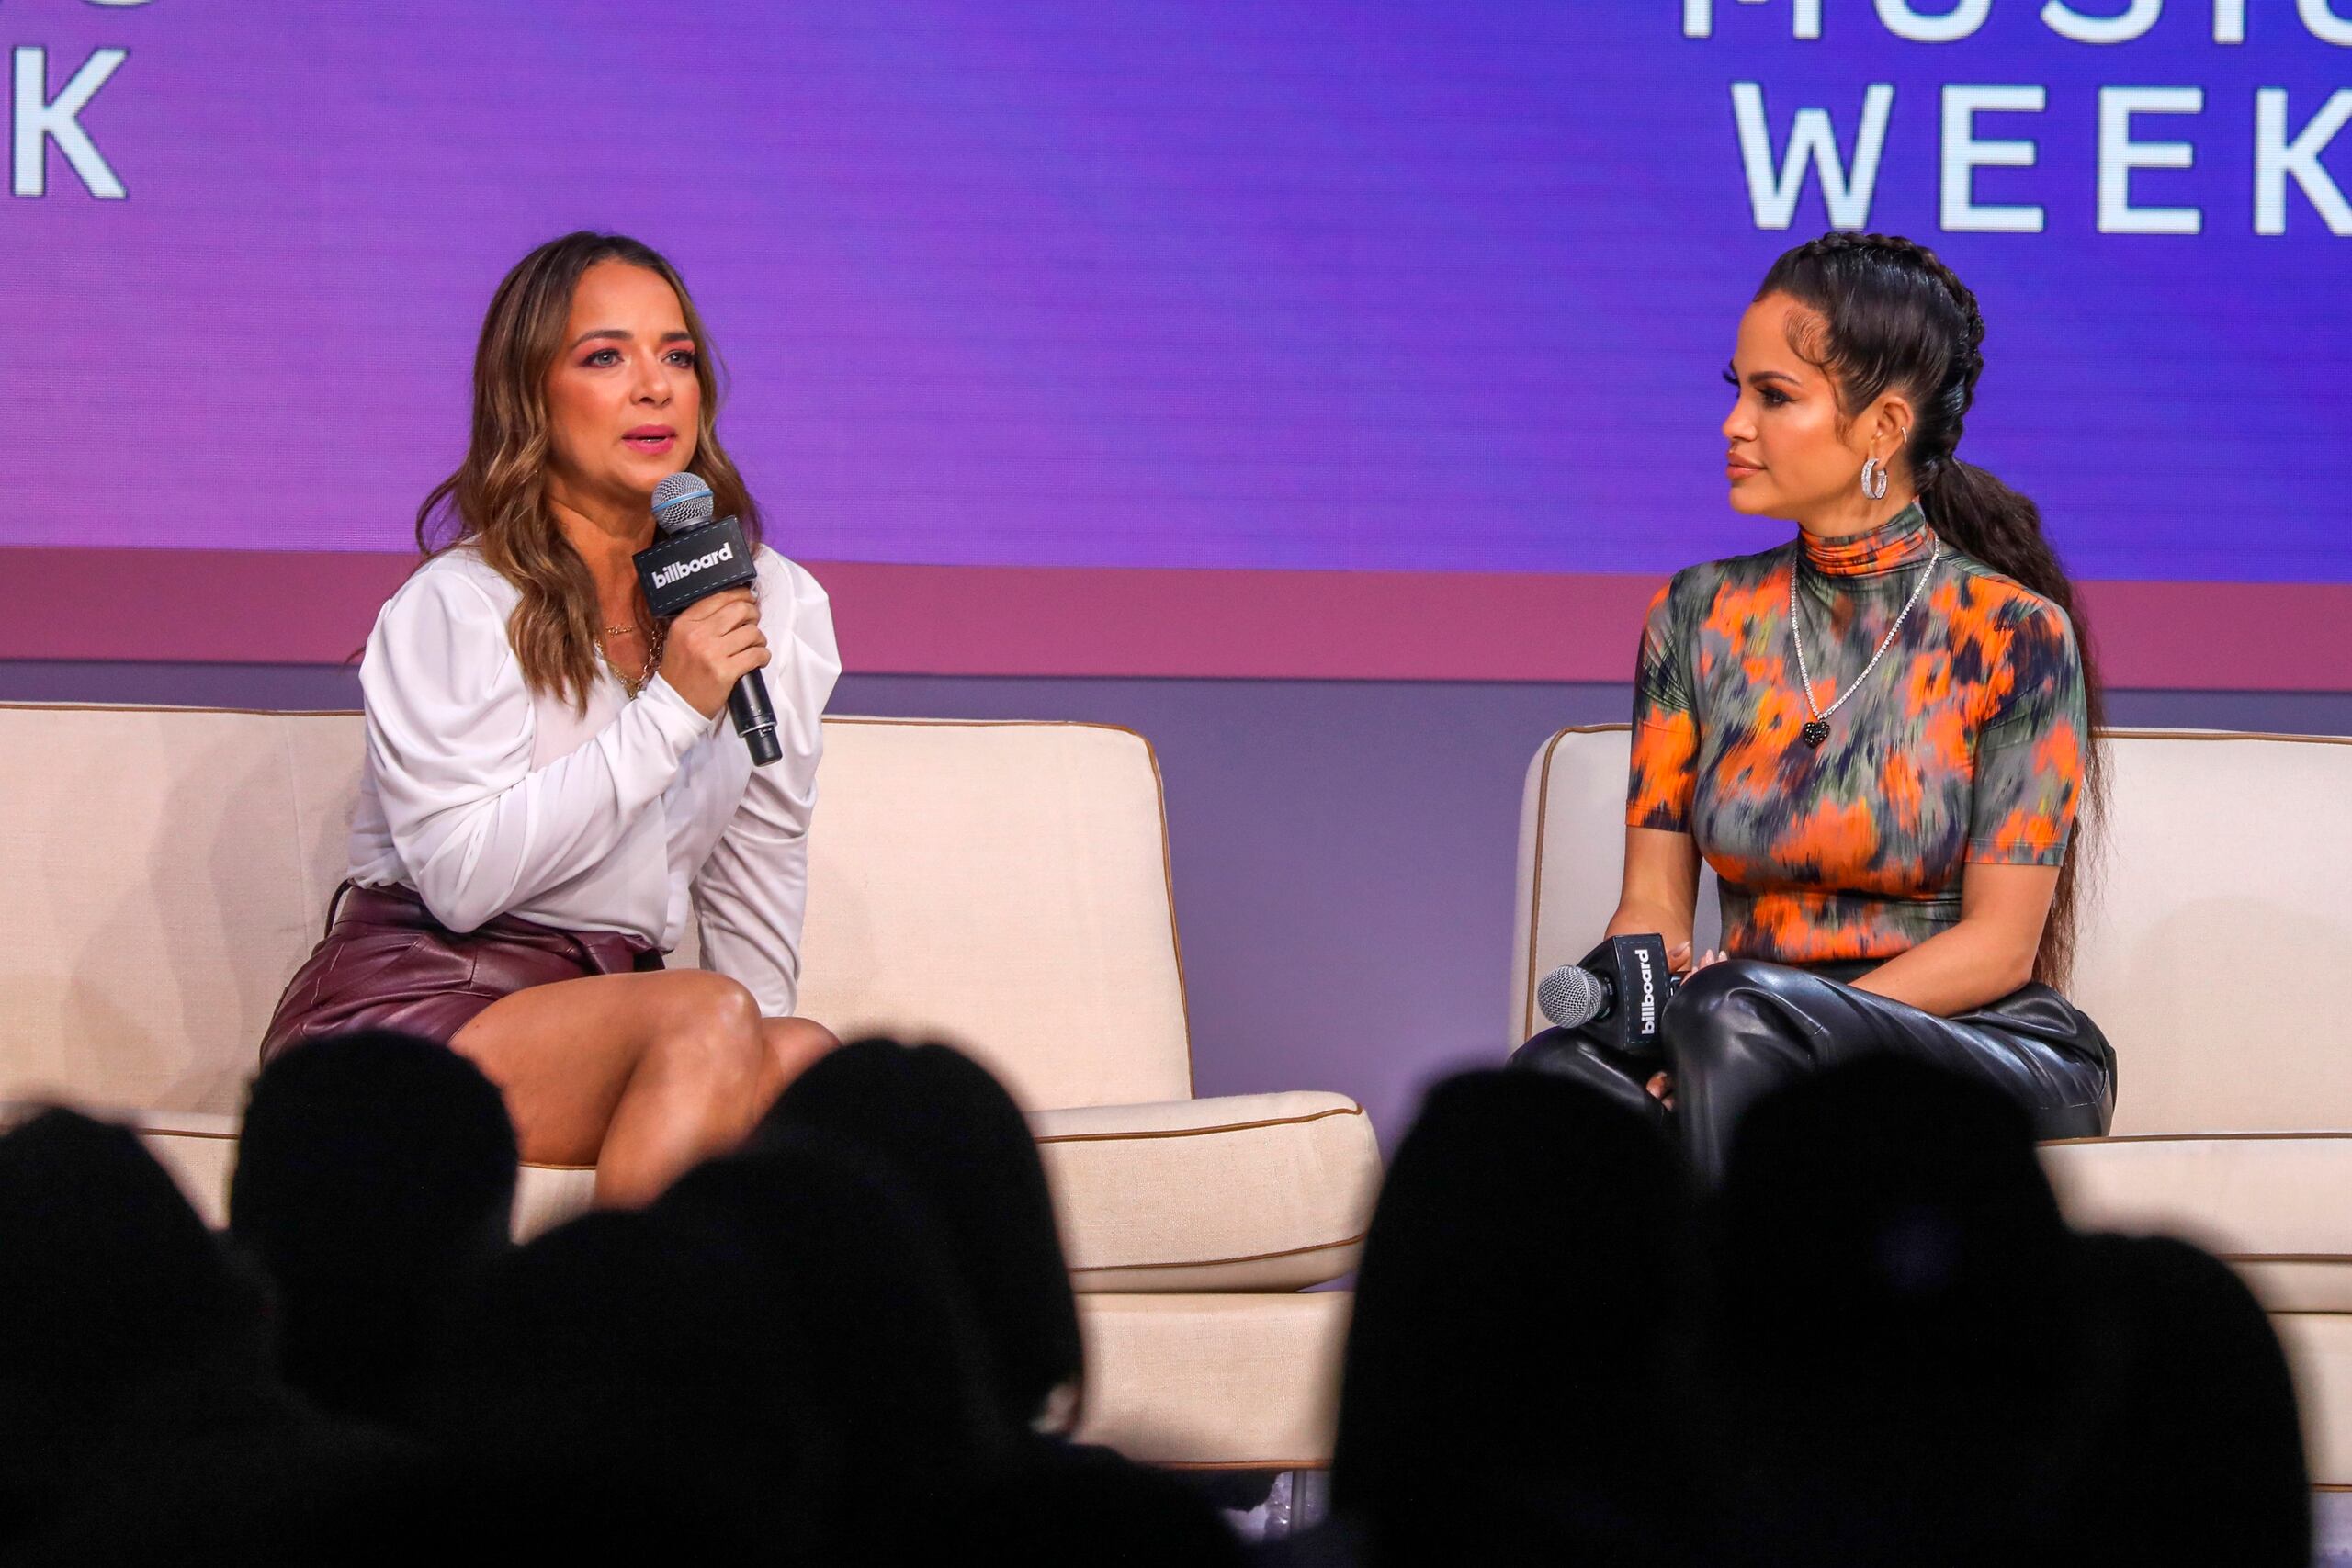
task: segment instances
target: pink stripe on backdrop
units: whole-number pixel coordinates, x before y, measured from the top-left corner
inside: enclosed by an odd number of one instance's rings
[[[1629,680],[1640,620],[1657,581],[1641,576],[918,566],[835,561],[810,565],[831,592],[848,668],[860,673],[1615,682]],[[0,550],[0,659],[308,663],[339,663],[363,644],[377,608],[413,564],[409,555],[14,547]],[[2110,683],[2142,689],[2352,691],[2352,584],[2103,581],[2085,586]]]

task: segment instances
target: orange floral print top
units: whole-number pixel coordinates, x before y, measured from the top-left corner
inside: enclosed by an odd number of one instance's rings
[[[1652,602],[1640,649],[1627,820],[1632,826],[1690,833],[1719,879],[1725,952],[1787,964],[1889,959],[1958,921],[1964,863],[2062,864],[2075,820],[2087,729],[2083,673],[2068,617],[2051,602],[1948,547],[1893,647],[1830,721],[1830,738],[1816,750],[1799,733],[1808,718],[1788,624],[1793,572],[1815,703],[1825,709],[1860,674],[1939,544],[1916,503],[1878,530],[1846,541],[1801,538],[1770,551],[1683,570]]]

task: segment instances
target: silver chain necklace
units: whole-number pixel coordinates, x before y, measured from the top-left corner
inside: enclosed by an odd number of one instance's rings
[[[1940,545],[1939,541],[1905,604],[1864,669],[1825,710],[1815,703],[1801,635],[1796,567],[1792,562],[1790,595],[1790,626],[1806,703],[1814,717],[1801,728],[1801,738],[1809,748],[1818,750],[1830,737],[1829,718],[1865,682],[1896,638],[1940,558]]]

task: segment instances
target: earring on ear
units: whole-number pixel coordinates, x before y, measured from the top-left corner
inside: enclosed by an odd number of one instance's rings
[[[1888,488],[1888,462],[1872,456],[1867,457],[1860,472],[1860,488],[1866,497],[1873,501],[1883,499]],[[1908,445],[1909,427],[1900,427],[1897,446],[1898,452]]]

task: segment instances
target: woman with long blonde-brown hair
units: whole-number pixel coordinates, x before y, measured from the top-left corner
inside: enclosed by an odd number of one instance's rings
[[[579,232],[545,243],[513,268],[493,297],[476,353],[470,442],[462,465],[420,507],[417,536],[426,559],[381,611],[361,662],[368,744],[345,886],[322,942],[289,984],[262,1046],[265,1059],[308,1038],[367,1027],[394,1028],[449,1043],[502,1087],[527,1162],[596,1166],[600,1202],[643,1202],[690,1165],[740,1138],[790,1078],[836,1042],[820,1025],[793,1016],[821,710],[840,671],[826,595],[804,570],[758,543],[757,510],[715,434],[718,389],[708,336],[676,270],[652,249],[626,237]],[[755,587],[712,594],[664,624],[649,612],[631,558],[653,540],[652,490],[678,471],[698,474],[754,541]],[[758,769],[718,716],[736,680],[763,667],[777,710],[781,761]],[[706,969],[664,971],[660,955],[681,940],[689,907],[698,918]]]

